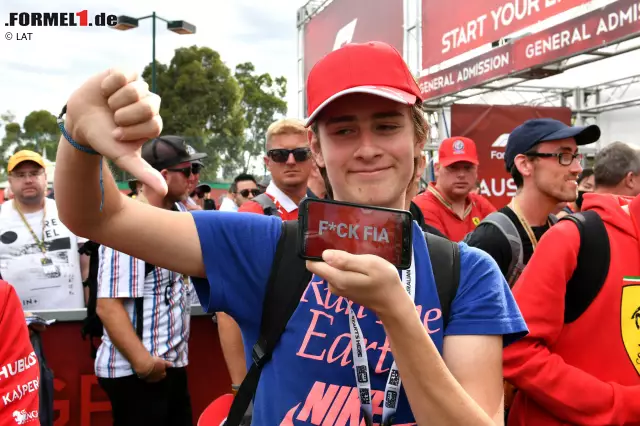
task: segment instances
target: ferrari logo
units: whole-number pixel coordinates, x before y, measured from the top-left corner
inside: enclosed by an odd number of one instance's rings
[[[640,375],[640,277],[625,277],[623,281],[621,309],[621,333],[626,351],[638,374]]]
[[[478,217],[474,217],[472,218],[472,222],[476,227],[478,226],[480,222],[480,218]]]

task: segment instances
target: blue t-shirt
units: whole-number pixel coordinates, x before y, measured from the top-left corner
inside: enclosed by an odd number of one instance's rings
[[[342,424],[361,424],[360,406],[353,368],[347,301],[330,293],[325,282],[315,276],[307,288],[278,345],[274,351],[272,360],[265,365],[254,400],[253,426]],[[272,216],[250,215],[216,211],[192,211],[199,236],[209,285],[203,280],[194,280],[201,306],[208,312],[224,311],[235,319],[242,330],[246,359],[251,361],[251,350],[259,335],[263,301],[277,243],[281,233],[281,219]],[[526,334],[527,328],[508,287],[495,261],[483,252],[460,243],[461,271],[459,289],[451,307],[450,319],[445,335],[504,335],[504,345]],[[420,317],[437,348],[442,353],[443,337],[440,305],[425,241],[421,229],[414,223],[413,232],[416,279],[415,303]],[[383,394],[389,370],[393,360],[383,327],[372,311],[353,303],[366,343],[371,380],[374,422],[381,422]],[[395,425],[411,424],[415,422],[405,394],[402,389],[395,419]]]

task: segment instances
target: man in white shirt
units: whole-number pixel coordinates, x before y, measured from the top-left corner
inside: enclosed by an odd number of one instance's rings
[[[153,265],[101,245],[97,292],[97,312],[104,326],[104,336],[96,355],[95,370],[99,383],[110,399],[115,426],[143,425],[166,426],[192,426],[192,412],[187,382],[188,342],[190,332],[191,288],[188,277]],[[141,186],[136,201],[173,211],[188,187],[193,156],[184,149],[184,142],[177,139],[164,137],[148,142],[142,149],[142,156],[165,177],[168,189],[166,196],[159,195],[145,185]]]
[[[7,169],[9,186],[14,198],[5,202],[0,210],[0,273],[3,279],[15,288],[26,316],[32,315],[28,311],[81,309],[85,307],[85,299],[82,282],[88,273],[89,257],[78,254],[78,249],[86,240],[75,235],[59,220],[57,206],[54,200],[46,197],[47,179],[44,160],[38,153],[22,149],[9,159]],[[38,328],[31,329],[31,343],[40,363],[39,402],[39,421],[42,426],[53,426],[53,374],[47,365]]]
[[[278,216],[283,220],[296,220],[298,216],[298,205],[307,195],[307,183],[313,163],[308,142],[308,131],[301,120],[289,118],[285,118],[272,123],[267,130],[266,139],[266,154],[264,161],[272,177],[271,181],[263,194],[242,204],[238,211]]]
[[[220,203],[219,211],[223,211],[238,212],[238,206],[235,202],[233,196],[234,185],[233,182],[230,186],[229,191],[220,198]]]
[[[0,211],[0,273],[3,279],[15,287],[25,311],[59,309],[81,309],[85,307],[85,300],[82,283],[88,272],[88,257],[79,255],[78,249],[86,240],[71,233],[63,223],[59,220],[55,201],[45,197],[47,182],[44,160],[37,152],[23,150],[14,154],[8,161],[9,184],[15,198],[4,203]]]

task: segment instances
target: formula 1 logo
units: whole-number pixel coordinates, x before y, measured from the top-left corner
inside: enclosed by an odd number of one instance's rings
[[[501,134],[494,142],[491,146],[494,147],[506,147],[508,140],[509,134],[507,133],[503,134]]]
[[[333,48],[334,51],[344,46],[344,45],[352,42],[358,17],[357,17],[343,27],[337,32]]]
[[[492,149],[495,148],[505,148],[507,144],[509,135],[508,133],[504,133],[499,136],[491,145],[490,159],[500,160],[504,160],[504,155],[505,155],[504,151],[500,150]]]

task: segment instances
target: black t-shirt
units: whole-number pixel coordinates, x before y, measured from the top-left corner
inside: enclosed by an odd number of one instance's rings
[[[475,231],[471,234],[467,243],[470,246],[478,248],[489,254],[497,263],[504,276],[507,276],[509,266],[512,260],[511,247],[510,243],[498,228],[490,224],[486,224],[477,227]],[[504,213],[514,223],[522,241],[523,259],[525,266],[530,259],[533,253],[533,246],[531,241],[520,221],[511,208],[506,206],[498,211]],[[532,227],[533,232],[538,241],[549,228],[548,223],[543,226]]]

